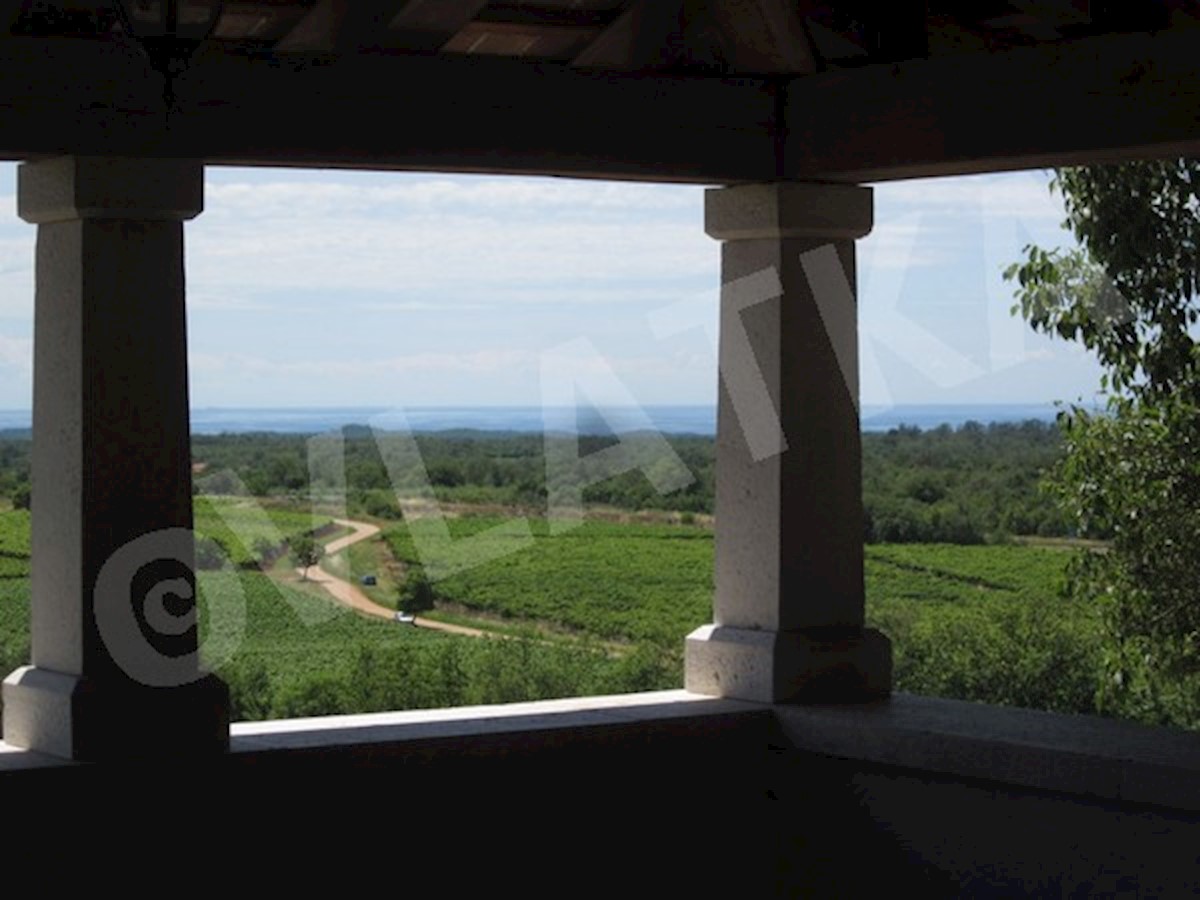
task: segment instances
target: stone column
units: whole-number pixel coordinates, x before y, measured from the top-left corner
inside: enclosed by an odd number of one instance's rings
[[[706,231],[723,242],[716,492],[716,572],[714,622],[689,635],[686,646],[686,688],[695,692],[767,702],[854,701],[888,694],[891,680],[891,648],[886,636],[864,626],[863,535],[854,240],[870,232],[873,215],[872,190],[858,186],[776,183],[711,189],[706,194]]]
[[[197,161],[64,157],[23,164],[19,169],[18,206],[21,217],[37,226],[32,485],[32,665],[13,672],[4,682],[4,739],[11,744],[77,760],[112,760],[220,753],[228,747],[228,691],[218,679],[202,674],[199,664],[194,565],[183,258],[183,223],[203,209],[203,166]]]

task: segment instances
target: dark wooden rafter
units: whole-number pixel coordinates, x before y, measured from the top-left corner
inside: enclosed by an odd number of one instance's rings
[[[8,37],[21,14],[24,6],[23,0],[0,0],[0,38]]]
[[[619,71],[637,71],[661,67],[666,61],[667,49],[673,40],[677,41],[684,12],[684,0],[636,0],[571,61],[575,66],[585,68],[609,69]]]
[[[268,45],[287,35],[306,14],[305,6],[264,3],[230,2],[225,5],[214,32],[217,39],[249,44]]]
[[[1062,36],[1062,28],[1072,26],[1084,26],[1091,23],[1091,19],[1088,0],[1009,0],[1010,4],[1018,10],[1033,19],[1036,24],[1031,29],[1036,35],[1046,39],[1056,39]]]
[[[409,43],[419,43],[422,49],[440,49],[475,18],[487,5],[487,0],[409,0],[390,21],[390,27],[407,35]]]
[[[1160,29],[1166,27],[1170,21],[1173,9],[1185,5],[1171,0],[1141,0],[1132,4],[1126,0],[1089,0],[1089,14],[1094,25],[1104,30],[1113,31],[1128,31]]]
[[[318,0],[285,36],[277,42],[274,49],[279,52],[299,52],[322,53],[332,52],[336,49],[337,39],[348,11],[351,5],[351,0]]]
[[[731,48],[728,60],[733,71],[769,74],[805,75],[817,71],[817,62],[801,17],[798,13],[796,4],[787,0],[714,0],[709,11]]]
[[[835,4],[812,1],[802,4],[801,13],[812,39],[816,55],[824,68],[835,66],[854,66],[871,63],[903,61],[927,56],[929,48],[930,11],[927,0],[896,0],[887,4],[846,2]]]
[[[630,6],[572,61],[578,67],[606,68],[627,71],[656,71],[698,67],[743,74],[807,74],[816,70],[816,63],[797,6],[787,0],[683,0],[679,2],[643,0]]]
[[[576,66],[604,67],[627,71],[707,70],[725,73],[801,76],[815,72],[821,67],[820,55],[843,64],[846,60],[885,61],[919,58],[928,52],[925,0],[908,0],[863,9],[861,26],[855,35],[845,36],[810,18],[808,13],[817,12],[816,4],[786,0],[684,0],[680,2],[648,2],[632,5],[574,60]],[[823,36],[823,54],[817,52],[809,29]]]
[[[897,0],[891,3],[877,5],[872,14],[868,51],[874,62],[891,62],[925,58],[929,52],[928,29],[928,0]]]
[[[324,54],[352,52],[357,49],[387,43],[388,26],[413,3],[402,0],[317,0],[300,21],[272,48],[278,53]]]
[[[441,50],[445,53],[488,53],[518,57],[534,57],[564,61],[570,59],[600,33],[600,27],[584,25],[564,26],[514,22],[476,21],[468,24],[442,45]]]
[[[559,6],[491,0],[479,13],[475,21],[484,25],[495,23],[515,25],[577,28],[582,27],[601,28],[608,25],[620,14],[622,3],[593,5],[585,4],[581,5]]]

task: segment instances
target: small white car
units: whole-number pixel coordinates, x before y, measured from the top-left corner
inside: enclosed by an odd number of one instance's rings
[[[394,616],[395,621],[399,623],[415,625],[415,615],[401,612],[396,612]]]

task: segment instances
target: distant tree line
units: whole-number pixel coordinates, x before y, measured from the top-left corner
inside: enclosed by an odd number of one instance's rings
[[[993,424],[967,423],[955,430],[946,425],[929,431],[903,427],[883,433],[863,435],[865,534],[867,542],[892,543],[937,542],[965,544],[1003,541],[1012,535],[1069,536],[1070,524],[1052,497],[1041,489],[1042,475],[1060,459],[1064,447],[1058,425],[1033,420],[1017,424]]]
[[[200,436],[193,438],[197,493],[263,496],[333,496],[345,490],[350,511],[381,518],[401,518],[397,494],[433,500],[545,510],[547,502],[546,443],[540,434],[444,432],[399,439],[351,426],[338,438],[270,433]],[[1072,533],[1070,524],[1051,497],[1040,489],[1042,474],[1061,458],[1064,444],[1057,424],[1032,421],[1010,424],[968,423],[956,429],[946,426],[930,430],[905,427],[864,435],[864,539],[884,543],[943,542],[964,544],[1002,541],[1016,535],[1066,536]],[[693,475],[684,489],[660,496],[647,474],[666,464],[658,441],[626,435],[627,456],[641,467],[585,486],[583,502],[633,511],[666,510],[692,514],[713,513],[715,474],[715,441],[705,436],[668,436],[667,444]],[[0,491],[18,505],[29,505],[29,440],[16,437],[0,440]],[[616,442],[612,438],[584,437],[578,441],[579,474],[591,481],[587,458]]]

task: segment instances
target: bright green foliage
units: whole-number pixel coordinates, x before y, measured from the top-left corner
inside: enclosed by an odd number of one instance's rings
[[[0,511],[0,677],[4,677],[14,669],[29,662],[30,656],[29,604],[30,543],[30,513],[24,510]]]
[[[1180,396],[1153,403],[1129,403],[1113,417],[1079,415],[1068,436],[1069,453],[1059,470],[1058,483],[1064,502],[1074,504],[1082,524],[1112,537],[1108,552],[1086,554],[1075,561],[1070,571],[1072,594],[1078,599],[1099,601],[1105,614],[1104,671],[1098,698],[1102,710],[1154,723],[1200,728],[1200,541],[1200,415]]]
[[[1059,496],[1083,531],[1111,538],[1110,550],[1077,560],[1071,571],[1071,591],[1076,600],[1103,604],[1105,630],[1103,669],[1098,695],[1102,709],[1148,721],[1200,728],[1200,557],[1196,552],[1200,521],[1200,351],[1191,331],[1200,315],[1195,299],[1200,280],[1200,161],[1180,160],[1061,170],[1052,185],[1064,195],[1067,222],[1083,248],[1066,253],[1027,248],[1025,261],[1005,273],[1018,282],[1018,310],[1039,330],[1084,344],[1104,364],[1109,414],[1096,416],[1078,408],[1063,418],[1067,452],[1052,481]]]
[[[990,547],[887,545],[867,548],[868,622],[893,638],[896,689],[920,694],[1078,713],[1094,712],[1099,665],[1099,621],[1095,605],[1066,599],[1058,595],[1068,554],[1060,550],[1014,546]]]
[[[653,654],[637,650],[617,659],[596,645],[552,645],[530,638],[519,640],[484,640],[457,637],[359,616],[320,597],[274,584],[264,574],[238,573],[247,608],[246,627],[233,656],[217,670],[231,686],[235,718],[288,717],[542,699],[584,694],[656,689],[678,686],[679,672]],[[201,593],[230,590],[230,582],[201,574]],[[212,640],[221,623],[209,624],[204,639]]]
[[[0,676],[5,677],[17,667],[28,664],[30,659],[29,598],[29,580],[27,576],[0,578]]]
[[[1027,247],[1025,263],[1010,266],[1005,277],[1017,279],[1019,309],[1036,329],[1080,342],[1095,353],[1108,372],[1107,386],[1115,393],[1150,401],[1180,390],[1196,390],[1197,353],[1189,328],[1197,321],[1196,295],[1200,277],[1200,160],[1163,161],[1058,170],[1051,187],[1063,194],[1068,226],[1083,248],[1065,253]]]
[[[0,432],[0,496],[7,497],[14,508],[28,510],[30,506],[30,469],[29,465],[31,442],[27,432],[9,431]]]
[[[0,580],[28,578],[29,573],[30,543],[30,513],[26,510],[0,511]]]

